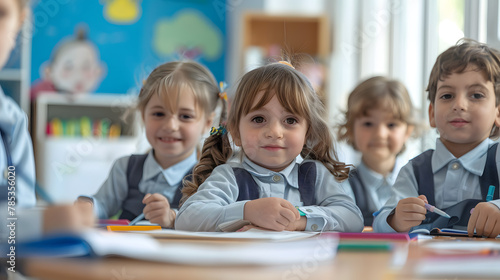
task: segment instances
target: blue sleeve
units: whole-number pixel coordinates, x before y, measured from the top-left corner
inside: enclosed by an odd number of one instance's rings
[[[12,158],[12,163],[15,168],[16,196],[16,206],[22,208],[27,208],[35,206],[36,202],[35,189],[35,167],[32,141],[28,129],[28,121],[26,115],[13,100],[5,96],[2,91],[0,94],[0,128],[5,133],[7,146]],[[4,170],[8,167],[5,156],[1,158],[0,167],[2,167],[2,172],[1,185],[5,184],[6,180],[4,176]],[[1,154],[6,154],[3,150]],[[4,149],[2,144],[2,150]]]

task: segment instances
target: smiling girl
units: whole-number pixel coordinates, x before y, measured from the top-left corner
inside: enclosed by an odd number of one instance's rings
[[[190,174],[198,159],[197,148],[204,133],[210,128],[219,96],[219,89],[212,74],[204,67],[194,62],[169,62],[158,67],[150,74],[140,92],[137,107],[140,112],[145,126],[146,136],[152,148],[150,152],[146,154],[129,156],[118,159],[113,166],[109,176],[94,197],[85,198],[80,196],[79,201],[87,201],[92,203],[99,218],[103,219],[115,215],[118,211],[123,210],[119,218],[132,220],[142,213],[150,222],[159,224],[163,227],[173,227],[181,194],[182,179]]]
[[[193,182],[187,182],[183,191],[185,199],[176,222],[176,229],[202,231],[226,230],[233,225],[243,225],[245,221],[255,227],[273,230],[301,230],[316,231],[329,230],[358,232],[363,229],[361,213],[352,200],[342,189],[341,182],[348,177],[348,169],[345,164],[337,161],[331,134],[324,118],[325,108],[306,77],[287,62],[268,64],[243,75],[236,92],[228,118],[227,128],[236,146],[241,147],[242,155],[240,161],[226,162],[233,152],[223,123],[204,143],[203,155],[193,172]]]

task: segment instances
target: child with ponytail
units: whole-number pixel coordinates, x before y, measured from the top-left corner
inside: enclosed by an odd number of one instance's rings
[[[331,133],[325,120],[325,108],[306,77],[286,61],[263,66],[249,72],[243,76],[236,91],[226,124],[223,117],[219,128],[214,129],[204,145],[200,161],[194,168],[191,181],[184,183],[182,204],[176,220],[176,230],[209,231],[226,230],[233,225],[243,225],[242,220],[254,227],[277,231],[288,230],[320,231],[327,230],[359,232],[363,229],[363,219],[359,209],[341,186],[348,177],[349,169],[345,164],[337,161]],[[240,161],[228,161],[233,152],[228,133],[236,146],[242,148]]]

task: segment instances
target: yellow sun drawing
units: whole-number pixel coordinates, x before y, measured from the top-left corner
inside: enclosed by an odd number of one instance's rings
[[[142,10],[141,9],[140,2],[143,0],[105,0],[101,2],[103,2],[104,8],[103,12],[105,17],[109,22],[117,24],[132,24],[136,22],[140,18]]]

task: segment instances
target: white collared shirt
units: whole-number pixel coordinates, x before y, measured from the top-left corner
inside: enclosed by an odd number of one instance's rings
[[[245,158],[242,162],[231,162],[216,167],[211,174],[199,188],[182,206],[177,215],[175,229],[195,231],[213,231],[220,230],[219,226],[225,223],[244,219],[244,205],[249,200],[237,201],[239,191],[236,178],[233,171],[233,167],[245,168],[251,174],[258,186],[260,198],[269,197],[280,197],[286,199],[295,206],[303,206],[298,188],[298,180],[299,158],[280,172],[275,172],[262,167]],[[315,231],[328,230],[359,232],[363,229],[363,219],[360,211],[353,201],[345,192],[333,175],[320,162],[314,161],[317,168],[315,191],[315,197],[317,205],[300,207],[301,211],[307,213],[307,222],[306,229]]]
[[[431,160],[433,174],[428,174],[434,178],[435,207],[443,209],[467,199],[482,199],[479,178],[483,173],[486,162],[488,148],[495,143],[490,139],[485,140],[472,150],[461,157],[457,159],[449,152],[441,141],[437,138],[436,143],[436,149],[433,153]],[[374,219],[374,230],[380,232],[394,232],[394,229],[387,224],[387,218],[400,200],[409,197],[418,197],[418,188],[411,161],[401,169],[393,188],[393,194],[381,210],[379,215]],[[497,172],[500,176],[500,147],[496,152],[496,158]],[[500,208],[500,200],[489,201]]]

